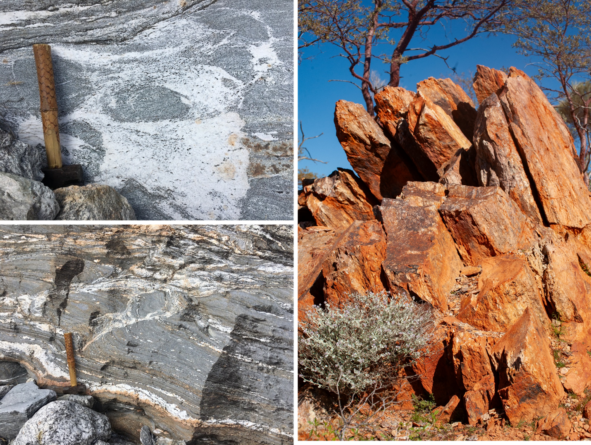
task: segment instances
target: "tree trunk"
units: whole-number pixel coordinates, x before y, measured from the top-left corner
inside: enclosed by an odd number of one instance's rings
[[[400,72],[401,66],[400,62],[395,62],[397,63],[392,62],[391,65],[390,79],[389,86],[396,87],[398,87],[400,83]]]

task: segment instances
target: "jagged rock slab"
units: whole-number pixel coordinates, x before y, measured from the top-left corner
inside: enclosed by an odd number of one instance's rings
[[[10,173],[40,182],[45,177],[41,169],[46,166],[46,156],[45,151],[41,146],[32,147],[15,138],[12,134],[0,128],[0,172]]]
[[[62,445],[92,445],[98,440],[109,440],[111,435],[111,427],[107,417],[75,402],[62,400],[50,403],[42,408],[29,420],[25,423],[12,445],[52,445],[58,443]]]
[[[32,180],[10,173],[0,173],[0,220],[53,220],[57,215],[60,209],[54,193],[40,182]]]
[[[108,415],[113,429],[137,440],[142,426],[165,431],[175,440],[278,444],[292,441],[293,397],[293,235],[291,226],[54,226],[4,227],[0,231],[0,283],[5,290],[0,305],[0,359],[18,361],[35,375],[39,385],[69,385],[63,333],[74,332],[78,378],[98,401],[94,408]]]
[[[139,219],[258,219],[289,220],[293,213],[293,7],[291,1],[251,0],[92,1],[77,4],[64,0],[26,3],[10,0],[0,4],[0,101],[3,105],[0,117],[24,142],[34,146],[43,141],[39,109],[39,99],[32,44],[42,42],[51,43],[60,117],[61,142],[66,163],[83,164],[87,182],[109,184],[129,200]]]
[[[91,184],[83,187],[75,186],[71,186],[62,188],[55,190],[55,195],[60,207],[60,212],[55,219],[62,220],[136,220],[134,211],[125,197],[122,196],[111,187],[105,185],[95,184]]]
[[[39,409],[56,398],[56,394],[53,390],[39,389],[35,382],[31,382],[17,385],[6,394],[0,402],[0,437],[8,439],[12,439],[16,437],[23,426]]]

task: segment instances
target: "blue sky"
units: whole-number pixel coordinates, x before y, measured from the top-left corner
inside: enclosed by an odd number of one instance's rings
[[[299,65],[298,84],[298,118],[303,124],[306,138],[323,133],[321,137],[306,142],[305,146],[309,149],[313,157],[328,162],[324,164],[302,161],[299,167],[307,167],[320,176],[327,176],[338,167],[351,168],[344,152],[337,139],[333,120],[335,103],[342,99],[363,104],[363,100],[360,90],[351,84],[339,82],[328,82],[332,79],[352,80],[348,70],[348,62],[340,57],[335,57],[339,52],[335,46],[326,44],[320,47],[308,48],[302,51],[303,59]],[[475,73],[477,64],[495,68],[515,66],[530,75],[537,75],[537,68],[532,64],[535,59],[521,55],[512,46],[515,39],[511,36],[499,35],[487,37],[480,36],[440,54],[448,58],[448,64],[456,69],[458,73]],[[452,72],[441,59],[432,56],[403,65],[401,72],[401,86],[414,92],[418,82],[432,76],[438,78],[452,77]],[[426,46],[430,42],[439,44],[446,39],[443,29],[439,28],[430,32],[425,42],[416,36],[410,46]],[[387,66],[374,60],[372,68],[379,72],[384,80],[388,80]],[[386,52],[388,47],[383,47],[381,52]]]

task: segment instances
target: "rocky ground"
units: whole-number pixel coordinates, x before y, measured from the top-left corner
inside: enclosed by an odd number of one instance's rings
[[[575,161],[576,149],[570,131],[535,82],[515,67],[506,73],[478,65],[474,83],[478,106],[452,80],[430,78],[417,84],[417,93],[388,86],[376,96],[377,122],[361,105],[339,100],[335,108],[336,133],[354,171],[340,169],[328,177],[305,182],[299,196],[299,249],[298,304],[300,320],[312,304],[338,303],[340,297],[351,292],[387,292],[406,295],[431,308],[435,316],[438,339],[431,355],[405,371],[416,379],[401,386],[402,400],[434,400],[433,407],[462,424],[441,422],[441,427],[417,421],[413,414],[392,414],[400,435],[410,438],[488,437],[492,439],[545,437],[576,439],[587,437],[587,420],[581,419],[591,388],[591,197]],[[299,422],[309,435],[308,419]]]

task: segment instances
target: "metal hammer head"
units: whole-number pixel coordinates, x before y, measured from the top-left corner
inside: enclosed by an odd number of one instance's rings
[[[82,165],[75,165],[65,165],[60,168],[51,168],[43,169],[44,175],[43,184],[53,190],[74,185],[83,185],[83,174]]]

